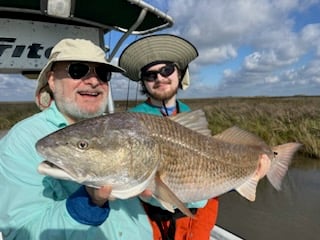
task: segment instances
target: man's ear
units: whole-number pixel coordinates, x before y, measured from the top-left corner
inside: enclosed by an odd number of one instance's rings
[[[182,79],[182,74],[180,69],[178,68],[177,67],[178,78],[180,82]]]
[[[53,74],[55,74],[51,71],[47,72],[47,74],[48,84],[51,91],[54,92],[55,90],[55,83]]]

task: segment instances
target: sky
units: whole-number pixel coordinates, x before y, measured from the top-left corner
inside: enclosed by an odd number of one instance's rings
[[[222,0],[144,0],[148,3],[158,8],[173,18],[174,22],[173,27],[157,33],[170,33],[183,37],[195,45],[199,53],[199,57],[190,64],[191,85],[188,89],[179,91],[178,98],[198,98],[252,96],[282,96],[305,95],[320,95],[320,0],[234,0],[230,1]],[[0,74],[0,101],[33,101],[36,81],[26,79],[20,75]],[[112,95],[115,100],[144,98],[139,91],[139,85],[127,79],[120,74],[115,74],[111,82]],[[112,49],[114,42],[121,36],[116,31],[105,35],[105,42]],[[139,37],[133,36],[126,40],[114,58],[112,63],[117,63],[118,57],[121,50]]]

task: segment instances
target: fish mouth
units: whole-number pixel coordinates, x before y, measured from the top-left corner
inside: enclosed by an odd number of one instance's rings
[[[42,163],[51,168],[54,168],[63,169],[59,167],[51,162],[50,162],[46,160],[47,161],[45,161]]]
[[[74,180],[75,182],[75,178],[60,167],[49,161],[44,161],[40,163],[37,169],[39,173],[43,175],[48,175],[57,178],[67,180]]]

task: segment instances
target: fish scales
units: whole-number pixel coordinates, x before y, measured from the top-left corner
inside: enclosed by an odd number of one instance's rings
[[[235,190],[244,197],[251,201],[255,200],[256,187],[260,179],[266,175],[271,184],[278,190],[294,154],[302,144],[296,143],[288,143],[276,146],[270,147],[261,139],[255,135],[237,127],[231,127],[221,133],[211,136],[203,110],[198,110],[188,113],[182,113],[172,117],[164,117],[138,113],[116,113],[85,120],[66,127],[45,137],[37,142],[36,147],[38,151],[46,160],[39,165],[38,169],[40,173],[58,178],[71,180],[88,186],[97,187],[104,185],[112,185],[112,196],[123,199],[138,195],[145,189],[150,189],[167,210],[172,211],[175,205],[187,215],[191,215],[190,211],[186,209],[183,203],[208,199],[225,193],[231,190]]]
[[[257,167],[257,160],[260,153],[272,154],[271,148],[265,150],[261,147],[252,146],[252,147],[218,141],[212,137],[203,135],[191,130],[172,121],[168,118],[164,120],[161,118],[155,118],[150,115],[138,115],[145,127],[150,131],[150,135],[154,137],[161,147],[160,152],[162,160],[158,169],[162,181],[184,202],[196,201],[213,197],[220,195],[247,180]]]

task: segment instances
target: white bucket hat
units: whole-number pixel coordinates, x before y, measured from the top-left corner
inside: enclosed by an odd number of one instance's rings
[[[57,62],[66,61],[79,61],[99,63],[105,64],[109,67],[111,72],[123,72],[125,71],[121,68],[108,62],[105,57],[105,53],[100,47],[96,45],[92,42],[88,40],[82,39],[63,39],[54,46],[52,50],[47,63],[43,68],[38,77],[38,84],[35,95],[36,95],[36,103],[41,110],[45,109],[49,106],[52,99],[52,94],[50,89],[48,85],[47,77],[47,73],[51,70],[53,63]]]
[[[119,66],[126,70],[125,71],[124,75],[130,79],[134,81],[140,81],[140,72],[143,67],[151,63],[155,62],[168,61],[176,63],[183,74],[181,82],[182,89],[186,89],[190,85],[190,80],[188,68],[188,64],[198,56],[198,52],[196,48],[191,43],[184,39],[180,37],[174,35],[166,34],[161,34],[159,35],[152,35],[142,38],[141,38],[127,46],[122,53],[119,58]]]

